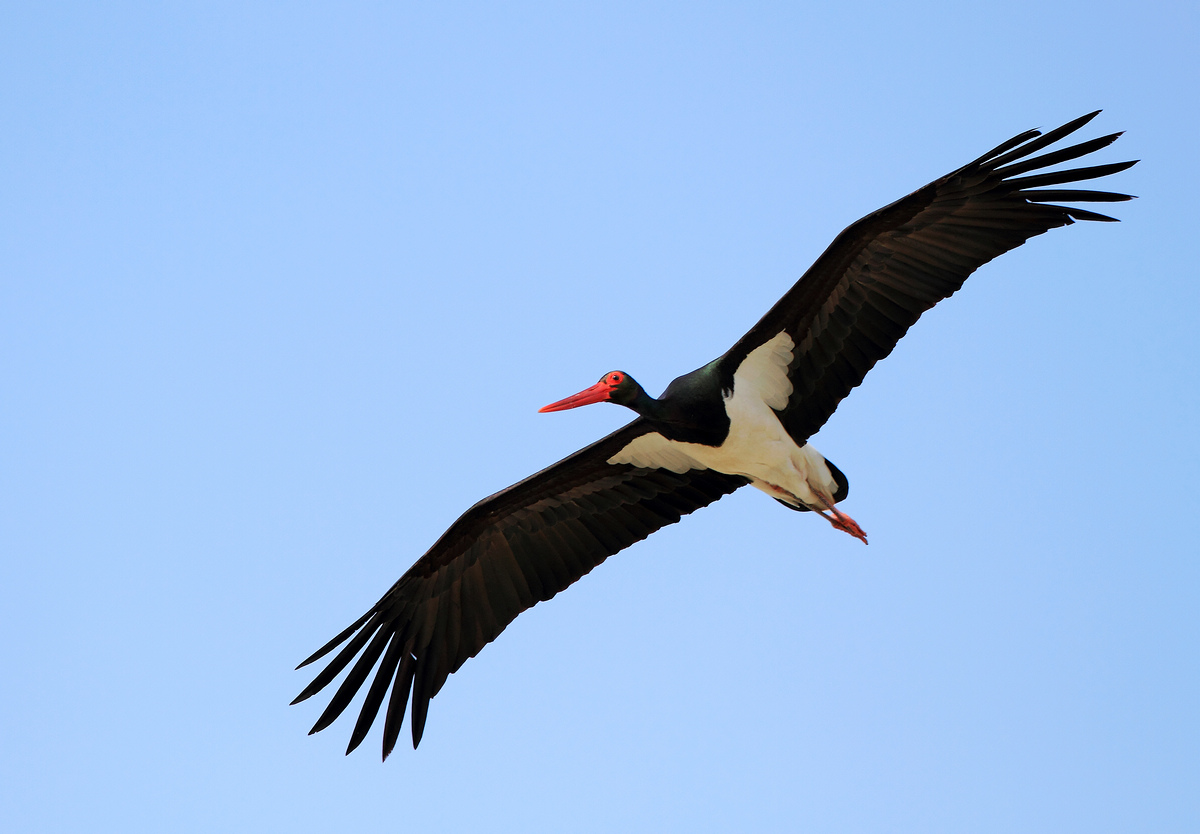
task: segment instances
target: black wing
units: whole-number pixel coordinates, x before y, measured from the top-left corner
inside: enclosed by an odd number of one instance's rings
[[[346,753],[359,746],[388,696],[383,735],[383,758],[394,749],[411,691],[413,746],[421,740],[429,703],[451,673],[476,654],[522,612],[562,591],[611,555],[748,483],[744,478],[702,469],[683,473],[605,462],[633,440],[651,430],[642,418],[556,464],[474,505],[414,564],[368,612],[297,667],[308,665],[350,640],[293,703],[307,699],[328,685],[354,658],[359,657],[310,732],[322,731],[344,711],[377,665]]]
[[[958,290],[975,269],[1037,235],[1078,220],[1113,221],[1110,217],[1081,209],[1050,204],[1056,202],[1113,202],[1133,199],[1128,195],[1098,191],[1056,189],[1036,190],[1110,175],[1131,167],[1134,161],[1023,176],[1104,148],[1122,135],[1115,133],[1032,158],[1027,157],[1081,128],[1098,114],[1098,110],[1043,135],[1034,130],[1020,134],[967,165],[849,226],[771,310],[722,358],[722,369],[730,376],[749,352],[786,329],[795,344],[789,375],[794,388],[781,418],[791,437],[801,444],[817,431],[877,361],[887,356],[921,314]]]

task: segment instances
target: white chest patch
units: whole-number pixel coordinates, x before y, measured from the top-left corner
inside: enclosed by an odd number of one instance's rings
[[[795,344],[787,332],[782,333],[752,351],[735,371],[733,391],[724,396],[726,412],[730,420],[730,432],[724,443],[718,447],[669,440],[657,432],[637,438],[608,460],[609,464],[628,464],[644,468],[661,468],[678,473],[705,468],[749,478],[753,485],[773,496],[794,503],[793,498],[808,506],[823,506],[814,491],[830,497],[837,486],[822,456],[811,446],[798,447],[780,423],[776,411],[785,408],[793,389],[787,373]]]

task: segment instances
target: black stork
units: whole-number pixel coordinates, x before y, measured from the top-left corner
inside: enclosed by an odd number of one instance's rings
[[[429,703],[452,673],[501,633],[521,612],[567,588],[613,554],[750,483],[793,510],[813,510],[839,529],[867,542],[860,526],[834,506],[849,494],[846,477],[807,442],[875,363],[888,355],[918,316],[958,290],[975,269],[1032,237],[1078,220],[1111,221],[1115,218],[1058,203],[1125,201],[1130,195],[1056,187],[1115,174],[1136,163],[1122,162],[1048,172],[1041,169],[1090,154],[1113,143],[1119,132],[1036,156],[1030,156],[1088,124],[1099,110],[1044,134],[1032,129],[1008,140],[979,158],[848,227],[768,313],[723,356],[673,381],[658,400],[650,396],[625,372],[612,371],[586,390],[540,409],[552,412],[606,400],[623,405],[639,415],[631,423],[563,460],[483,500],[467,510],[370,610],[299,665],[306,666],[346,644],[293,703],[309,699],[355,662],[310,732],[319,732],[340,716],[375,668],[346,752],[360,745],[387,699],[382,745],[385,760],[395,746],[411,693],[413,748],[421,741]]]

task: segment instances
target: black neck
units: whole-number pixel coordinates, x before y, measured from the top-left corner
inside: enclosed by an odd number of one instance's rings
[[[722,384],[715,371],[715,363],[706,366],[676,379],[668,387],[661,398],[655,399],[639,387],[636,396],[631,402],[622,403],[653,424],[658,431],[670,440],[714,446],[720,446],[729,434],[730,422],[725,408]]]

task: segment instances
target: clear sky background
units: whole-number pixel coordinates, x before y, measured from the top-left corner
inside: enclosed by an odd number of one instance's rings
[[[1200,14],[1193,3],[817,4],[293,3],[9,3],[0,16],[0,822],[8,832],[415,831],[1183,832],[1200,830],[1200,566],[1196,545],[1200,410],[1197,262]],[[1049,127],[1105,107],[1083,137],[1127,131],[1098,161],[1145,160],[1103,185],[1141,198],[1111,207],[1124,222],[1061,228],[990,264],[918,324],[815,439],[853,485],[845,508],[872,535],[869,547],[746,489],[619,554],[565,593],[523,615],[434,699],[423,744],[379,764],[379,728],[353,756],[342,757],[352,720],[306,737],[325,701],[286,705],[311,677],[292,666],[363,612],[467,506],[623,424],[631,415],[609,405],[543,416],[535,410],[620,367],[653,391],[725,351],[784,292],[843,227],[1030,127]]]

